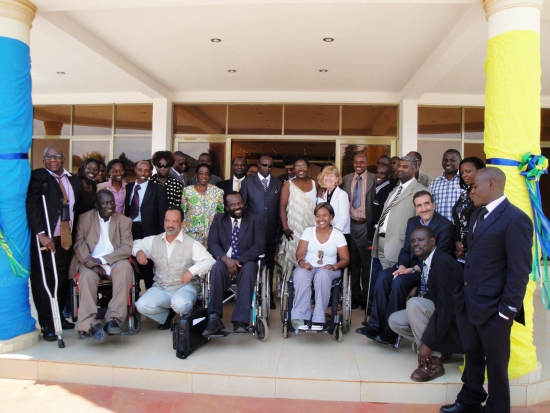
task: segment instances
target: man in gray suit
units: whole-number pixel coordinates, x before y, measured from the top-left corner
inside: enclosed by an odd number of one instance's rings
[[[352,308],[356,308],[360,305],[367,306],[368,287],[370,280],[370,273],[371,255],[369,249],[370,244],[368,241],[368,229],[371,225],[372,213],[372,206],[375,193],[375,175],[367,171],[368,161],[366,154],[361,153],[354,156],[354,172],[344,176],[343,185],[343,190],[348,194],[350,201],[350,238],[348,241],[350,252],[351,292],[352,290]]]
[[[429,187],[431,183],[434,179],[434,177],[420,170],[420,169],[422,162],[422,155],[418,152],[414,151],[410,151],[407,155],[416,159],[418,165],[418,169],[416,175],[415,173],[415,178],[417,179],[419,183],[427,188],[429,188]]]
[[[170,175],[180,181],[184,187],[189,186],[189,179],[185,172],[188,162],[185,154],[181,151],[173,152],[174,161],[174,165],[170,170]]]

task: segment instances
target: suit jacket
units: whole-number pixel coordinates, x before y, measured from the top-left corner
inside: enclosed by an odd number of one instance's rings
[[[27,194],[26,205],[27,215],[30,228],[34,236],[44,231],[47,235],[47,227],[42,204],[42,195],[44,194],[46,199],[48,219],[52,233],[52,236],[61,213],[61,209],[63,204],[63,195],[58,181],[44,168],[40,168],[32,170]],[[68,179],[73,189],[75,200],[78,199],[81,188],[80,179],[72,174]],[[76,222],[77,218],[75,215],[72,222]]]
[[[469,226],[468,243],[464,273],[464,283],[458,287],[455,293],[455,300],[457,312],[466,311],[470,321],[476,326],[484,323],[498,311],[508,317],[512,323],[512,319],[524,324],[523,300],[532,266],[532,258],[533,226],[531,220],[525,213],[505,199],[473,230],[474,225],[482,208],[477,209],[472,215]]]
[[[229,191],[233,191],[233,177],[229,179],[221,181],[216,184],[218,187],[224,191],[224,194],[228,193]],[[245,180],[243,179],[241,182],[241,189]]]
[[[435,212],[434,215],[428,225],[434,232],[436,238],[438,251],[442,251],[450,255],[453,255],[455,250],[454,231],[454,225],[447,219],[437,212]],[[410,218],[407,222],[405,241],[401,249],[397,263],[397,265],[402,265],[410,269],[421,262],[414,253],[411,243],[411,238],[413,231],[422,227],[419,216],[415,216]]]
[[[172,168],[171,167],[169,174],[176,179],[182,183],[183,187],[185,187],[189,185],[189,178],[185,173],[179,174]]]
[[[272,175],[266,192],[257,173],[245,179],[242,183],[240,192],[246,209],[262,218],[265,228],[266,244],[276,244],[277,237],[280,224],[279,210],[280,200],[280,194],[283,183]]]
[[[331,222],[331,225],[339,230],[344,234],[350,234],[350,206],[349,197],[347,193],[339,187],[336,187],[333,192],[331,197],[330,204],[333,208],[334,212],[334,218]],[[324,202],[327,202],[325,196],[325,199],[317,197],[317,204]]]
[[[248,262],[257,261],[259,256],[265,252],[265,229],[263,221],[260,217],[253,213],[244,211],[240,225],[238,237],[237,248],[240,254],[238,260],[244,264]],[[233,226],[229,212],[216,214],[210,228],[208,240],[208,250],[216,260],[220,260],[227,252],[231,246],[232,232]]]
[[[452,298],[454,289],[463,282],[462,273],[463,273],[462,266],[452,257],[437,247],[432,258],[427,284],[427,291],[424,297],[434,302],[435,309],[422,336],[421,341],[431,349],[436,351],[463,354],[464,352],[457,325],[454,302]]]
[[[384,256],[390,261],[397,262],[400,251],[404,244],[405,240],[407,223],[409,218],[416,216],[416,210],[413,201],[413,195],[420,190],[429,190],[414,179],[401,194],[390,210],[390,216],[387,224],[384,247]],[[379,229],[377,228],[374,235],[373,240],[372,256],[378,259],[378,235]],[[399,185],[394,188],[385,202],[383,210],[386,208],[393,193],[398,190]]]
[[[74,279],[74,276],[86,258],[90,256],[95,248],[100,238],[101,227],[100,229],[98,210],[94,209],[81,215],[79,219],[74,246],[74,256],[69,277]],[[131,219],[115,211],[110,219],[109,230],[109,239],[113,246],[114,252],[103,257],[109,265],[121,260],[127,259],[131,256],[133,243],[132,232],[132,223]]]
[[[149,181],[141,206],[141,218],[143,234],[144,237],[156,235],[164,232],[164,219],[168,204],[165,188],[162,186]],[[126,185],[125,214],[128,218],[130,215],[130,200],[134,190],[135,181]]]
[[[387,198],[395,186],[394,180],[389,180],[387,185],[382,188],[376,194],[376,186],[375,189],[375,194],[372,205],[371,209],[372,213],[372,219],[369,228],[368,236],[368,240],[372,243],[373,237],[376,229],[375,226],[379,220],[383,211],[383,208]]]
[[[418,177],[417,179],[419,183],[427,188],[429,188],[429,187],[431,183],[434,179],[432,176],[420,170],[419,169]]]
[[[375,176],[373,173],[367,172],[367,180],[365,198],[366,217],[366,221],[365,225],[367,229],[368,229],[372,222],[372,206],[375,195]],[[355,173],[351,173],[344,176],[342,188],[348,195],[349,200],[351,200],[352,185],[354,174]]]
[[[289,180],[289,176],[288,173],[284,173],[284,174],[277,176],[277,179],[281,181],[283,184],[287,181]]]

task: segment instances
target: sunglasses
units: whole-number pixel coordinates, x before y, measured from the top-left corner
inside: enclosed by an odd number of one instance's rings
[[[284,167],[285,171],[290,172],[294,171],[294,170],[293,166],[292,168],[285,168]]]
[[[182,162],[177,164],[180,166],[187,165],[188,165],[188,162]]]
[[[160,168],[165,169],[171,167],[167,164],[157,164],[156,167],[160,169]]]
[[[267,168],[271,168],[274,166],[271,164],[267,164],[261,163],[262,166]]]
[[[63,156],[62,154],[49,155],[48,153],[48,155],[44,155],[43,159],[46,160],[51,160],[52,158],[56,160],[60,160],[64,157]]]

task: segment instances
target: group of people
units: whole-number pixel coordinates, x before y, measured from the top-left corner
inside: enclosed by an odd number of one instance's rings
[[[158,329],[169,329],[175,315],[189,314],[197,298],[199,278],[210,272],[210,299],[205,337],[225,329],[222,322],[224,293],[235,282],[239,291],[232,317],[234,333],[246,333],[259,256],[264,255],[270,278],[271,308],[275,308],[272,285],[276,258],[283,271],[294,271],[295,298],[291,325],[324,329],[331,284],[349,266],[353,308],[363,307],[366,319],[356,332],[383,345],[396,346],[400,336],[411,340],[419,361],[410,379],[426,382],[444,374],[444,364],[455,353],[467,355],[462,388],[454,404],[440,408],[442,412],[478,412],[487,395],[483,387],[485,365],[490,379],[486,411],[509,411],[510,396],[507,375],[510,330],[513,320],[523,322],[522,302],[531,266],[532,224],[527,215],[511,204],[504,195],[505,175],[497,168],[489,168],[477,157],[464,158],[453,148],[442,154],[443,173],[435,179],[421,170],[422,155],[415,151],[401,157],[380,156],[376,162],[376,173],[369,172],[367,155],[359,152],[353,159],[353,172],[342,177],[337,167],[326,164],[315,181],[309,177],[309,160],[288,155],[283,160],[286,174],[272,177],[273,157],[264,154],[253,166],[240,156],[232,160],[232,177],[225,181],[213,174],[210,154],[200,154],[195,176],[188,177],[185,153],[161,151],[135,165],[136,181],[125,183],[125,163],[114,158],[105,166],[106,182],[100,182],[101,162],[87,158],[75,177],[64,169],[64,156],[60,148],[51,145],[44,150],[44,167],[32,171],[27,200],[29,224],[39,244],[55,253],[59,281],[58,292],[60,311],[65,307],[68,279],[79,272],[80,302],[77,330],[80,338],[92,337],[99,343],[106,335],[119,333],[126,313],[126,298],[134,275],[128,258],[133,256],[146,290],[136,302],[137,311],[159,323]],[[36,245],[32,254],[31,286],[44,340],[55,340],[49,297],[43,286]],[[103,325],[97,318],[96,297],[99,280],[106,277],[113,281],[113,294]],[[50,291],[53,287],[52,263],[44,260]],[[47,214],[37,207],[43,194],[46,198]],[[62,317],[63,329],[75,326]],[[46,233],[46,218],[52,229],[51,239]],[[312,282],[316,307],[311,306]]]

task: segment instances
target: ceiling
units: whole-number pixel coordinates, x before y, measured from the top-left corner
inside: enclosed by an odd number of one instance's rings
[[[435,96],[470,96],[476,102],[483,102],[485,79],[483,68],[486,50],[487,24],[480,0],[352,0],[345,2],[334,0],[254,0],[69,0],[35,0],[38,10],[31,32],[33,98],[36,103],[104,103],[149,102],[156,98],[167,98],[176,102],[332,102],[395,103],[408,98],[427,103]],[[544,10],[541,22],[542,103],[550,101],[550,11]],[[326,37],[334,38],[333,42],[322,41]],[[216,37],[222,42],[211,42]]]

